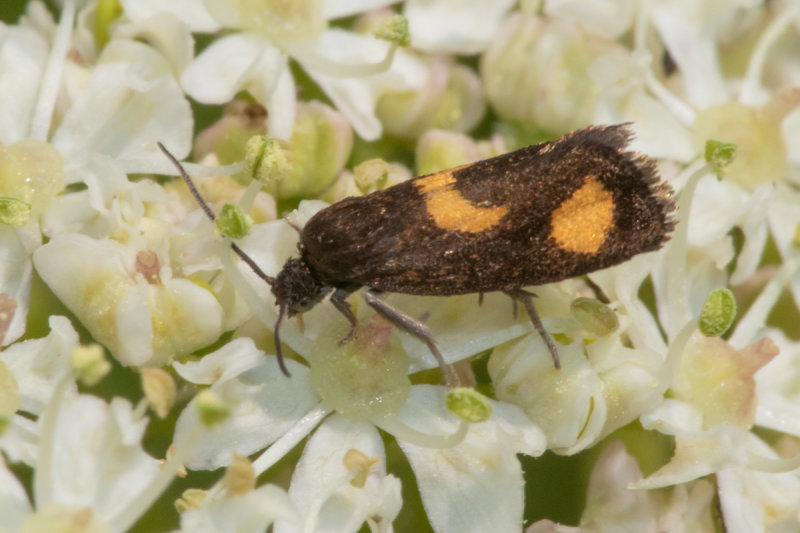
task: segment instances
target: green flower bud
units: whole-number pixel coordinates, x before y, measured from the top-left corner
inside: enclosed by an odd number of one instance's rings
[[[389,176],[390,166],[387,162],[379,158],[365,161],[354,167],[353,172],[356,186],[363,192],[380,189],[384,188]]]
[[[732,101],[720,105],[707,108],[699,111],[693,129],[696,146],[705,148],[706,158],[719,176],[724,167],[725,178],[749,190],[753,190],[761,184],[785,179],[788,168],[788,152],[781,128],[782,122],[785,115],[784,102],[768,104],[762,108],[752,108]],[[725,139],[726,143],[717,143],[707,144],[708,139]]]
[[[287,176],[291,168],[291,164],[288,157],[279,140],[265,137],[261,134],[250,138],[247,142],[245,148],[245,164],[250,178],[258,180],[268,186],[281,181]]]
[[[312,101],[307,103],[298,103],[297,113],[293,133],[290,141],[291,161],[291,168],[285,178],[277,182],[272,182],[266,189],[278,199],[294,199],[316,196],[326,189],[341,173],[352,149],[353,143],[353,134],[350,125],[341,113],[322,103]]]
[[[241,207],[231,204],[225,204],[218,215],[215,220],[215,225],[217,229],[221,234],[234,239],[238,239],[247,236],[250,232],[252,228],[253,222],[252,218],[242,211]]]
[[[455,132],[439,130],[430,130],[420,138],[416,148],[417,175],[423,175],[495,156],[506,151],[504,145],[497,145],[492,142],[476,142],[469,136]]]
[[[429,73],[427,85],[418,91],[386,92],[381,97],[376,108],[376,113],[382,123],[387,134],[404,139],[415,139],[430,129],[440,129],[466,132],[474,128],[484,115],[486,107],[479,77],[471,68],[438,57],[430,60],[428,67]]]
[[[735,144],[709,139],[706,143],[704,156],[706,161],[711,165],[717,177],[721,180],[723,176],[724,169],[732,163],[736,157],[737,152],[737,148]]]
[[[472,423],[483,422],[489,419],[492,413],[492,406],[486,397],[474,389],[465,387],[458,387],[448,391],[446,401],[447,409],[463,420]]]
[[[248,102],[241,100],[234,100],[227,105],[223,115],[217,122],[198,133],[194,146],[193,155],[196,160],[201,160],[209,154],[215,154],[221,165],[232,164],[245,159],[245,152],[248,140],[257,135],[262,135],[266,134],[267,116],[267,111],[261,104]],[[242,184],[248,184],[253,176],[246,170],[233,176],[236,181]]]
[[[404,47],[410,46],[411,42],[411,38],[409,30],[408,20],[403,15],[395,14],[384,18],[375,32],[375,37],[398,45]]]
[[[596,105],[597,88],[589,75],[589,67],[597,58],[620,48],[619,44],[582,31],[578,26],[562,20],[544,18],[518,12],[506,20],[481,60],[481,72],[487,99],[499,116],[510,123],[551,132],[562,132],[571,130],[592,122]]]
[[[30,219],[31,211],[31,205],[26,202],[10,197],[0,197],[0,224],[12,226],[20,226],[25,224]]]
[[[619,326],[619,322],[616,313],[606,305],[596,299],[581,297],[572,301],[570,305],[570,312],[574,318],[578,321],[585,330],[596,337],[603,337],[617,330]]]
[[[703,306],[699,320],[699,329],[704,336],[711,337],[718,337],[724,334],[729,329],[736,317],[737,311],[736,301],[732,292],[726,288],[712,290]]]

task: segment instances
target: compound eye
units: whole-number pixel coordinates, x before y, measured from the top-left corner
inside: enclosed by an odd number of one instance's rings
[[[309,298],[306,297],[296,302],[292,307],[295,313],[302,313],[310,310],[314,306],[314,302]]]

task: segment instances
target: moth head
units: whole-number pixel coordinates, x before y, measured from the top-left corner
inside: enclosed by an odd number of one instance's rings
[[[294,258],[288,260],[276,277],[272,286],[272,291],[281,310],[290,317],[308,311],[321,301],[332,288],[322,283],[303,260]]]

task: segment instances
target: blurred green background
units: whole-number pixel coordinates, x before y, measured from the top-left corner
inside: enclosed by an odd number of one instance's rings
[[[28,0],[0,0],[0,21],[8,23],[13,23],[17,21],[24,10]]]

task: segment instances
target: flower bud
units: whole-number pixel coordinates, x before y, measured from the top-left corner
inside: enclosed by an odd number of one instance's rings
[[[485,113],[485,104],[479,78],[473,70],[465,66],[439,57],[432,59],[428,66],[429,75],[427,83],[420,91],[387,92],[379,100],[376,112],[388,134],[404,139],[414,139],[431,129],[441,129],[466,132],[476,126]]]
[[[481,61],[481,71],[487,98],[499,116],[509,122],[553,132],[569,131],[592,122],[597,90],[589,75],[589,67],[595,59],[619,47],[616,43],[581,31],[577,25],[554,19],[546,19],[522,13],[516,13],[507,19]]]
[[[326,189],[339,175],[348,159],[353,145],[353,134],[350,125],[341,113],[320,102],[313,101],[306,103],[298,103],[296,119],[290,142],[291,160],[291,168],[284,179],[270,184],[266,189],[278,199],[296,199],[316,196]]]
[[[448,410],[463,420],[472,423],[483,422],[489,419],[492,413],[492,406],[486,397],[472,388],[464,387],[460,387],[448,391],[446,402]]]

